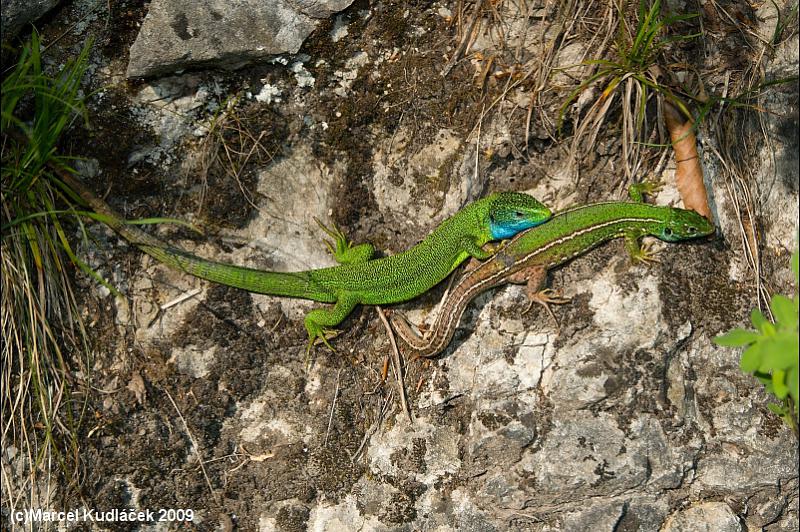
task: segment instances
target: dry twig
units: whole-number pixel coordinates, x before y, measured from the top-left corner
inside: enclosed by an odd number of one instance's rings
[[[400,354],[393,331],[381,307],[376,305],[376,310],[383,324],[387,331],[392,349],[392,365],[397,381],[401,405],[409,420],[413,421],[407,399],[405,388],[404,375],[402,367]]]

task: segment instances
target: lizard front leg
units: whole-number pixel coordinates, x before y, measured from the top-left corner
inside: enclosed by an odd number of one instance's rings
[[[460,245],[461,251],[465,252],[475,259],[483,261],[492,257],[497,251],[503,247],[503,244],[485,244],[485,251],[473,237],[465,236],[460,241]]]
[[[332,224],[332,228],[327,227],[318,219],[314,218],[319,227],[329,236],[334,240],[324,240],[325,245],[338,263],[343,264],[350,264],[363,263],[368,261],[374,256],[375,250],[373,244],[365,243],[358,245],[353,245],[336,225]]]
[[[641,245],[640,241],[644,235],[643,231],[628,231],[624,233],[625,247],[633,263],[637,263],[641,262],[647,264],[658,262],[657,251],[655,251],[649,247]]]
[[[647,263],[658,262],[657,253],[650,248],[642,245],[640,241],[645,234],[640,231],[625,231],[624,236],[626,249],[633,263]],[[634,201],[640,203],[644,203],[644,194],[653,195],[662,189],[662,185],[654,181],[645,181],[640,183],[635,183],[629,186],[628,190],[630,198]]]

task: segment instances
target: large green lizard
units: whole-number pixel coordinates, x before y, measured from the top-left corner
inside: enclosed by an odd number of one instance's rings
[[[528,194],[509,192],[496,193],[471,203],[443,222],[423,241],[405,252],[382,258],[370,260],[374,250],[370,244],[354,246],[337,230],[326,230],[335,242],[327,243],[340,265],[327,268],[289,273],[265,271],[203,259],[168,244],[128,224],[108,205],[77,180],[68,175],[61,176],[101,217],[102,221],[140,249],[168,266],[207,280],[257,293],[301,298],[335,304],[332,309],[313,309],[305,316],[305,327],[309,336],[308,349],[317,338],[327,345],[333,328],[346,318],[357,304],[389,304],[409,300],[427,291],[446,277],[461,263],[469,257],[485,260],[493,254],[481,248],[488,242],[510,238],[519,232],[544,222],[551,216],[550,210]]]
[[[531,301],[541,304],[549,311],[548,304],[568,302],[548,289],[541,290],[546,280],[547,271],[611,239],[625,237],[627,251],[634,260],[650,260],[649,256],[639,245],[640,238],[649,234],[669,243],[701,237],[714,233],[714,225],[695,212],[682,209],[649,205],[641,202],[641,191],[652,191],[654,187],[647,185],[631,188],[631,195],[635,202],[609,202],[586,205],[558,213],[544,225],[520,233],[489,260],[481,263],[466,273],[452,286],[428,335],[423,338],[410,328],[408,321],[400,314],[392,314],[392,325],[407,344],[406,354],[414,358],[436,356],[447,347],[469,302],[482,292],[505,283],[527,284],[526,292]]]

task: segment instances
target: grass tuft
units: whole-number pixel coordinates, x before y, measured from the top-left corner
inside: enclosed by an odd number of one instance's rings
[[[65,486],[76,480],[79,467],[77,438],[84,406],[73,392],[79,379],[89,376],[89,346],[71,285],[70,274],[73,264],[99,278],[73,251],[68,241],[64,220],[73,217],[82,230],[76,209],[76,196],[50,169],[71,172],[70,159],[59,154],[59,141],[65,131],[77,121],[86,121],[87,115],[80,86],[85,72],[91,43],[87,43],[78,55],[53,74],[47,73],[43,66],[38,35],[34,32],[29,42],[20,52],[15,67],[2,79],[2,197],[2,297],[0,301],[0,323],[2,327],[2,429],[0,443],[9,460],[3,460],[2,507],[9,510],[24,507],[49,507],[55,492],[51,483],[59,473]]]
[[[586,60],[583,64],[592,67],[595,71],[570,92],[559,110],[558,129],[562,131],[569,108],[588,90],[597,90],[592,96],[593,102],[583,117],[576,119],[571,154],[571,161],[577,160],[582,152],[591,149],[611,110],[614,101],[618,96],[622,103],[622,144],[626,175],[630,181],[641,168],[641,147],[650,143],[651,132],[657,125],[648,123],[648,108],[654,97],[661,96],[677,107],[688,118],[692,117],[691,113],[662,80],[668,72],[666,66],[669,62],[664,57],[665,50],[675,42],[693,39],[701,34],[669,35],[669,28],[675,24],[695,18],[697,14],[663,15],[661,0],[640,0],[636,9],[629,9],[624,2],[616,4],[618,23],[613,49],[616,56],[613,60],[601,59]],[[632,17],[633,23],[627,22]]]

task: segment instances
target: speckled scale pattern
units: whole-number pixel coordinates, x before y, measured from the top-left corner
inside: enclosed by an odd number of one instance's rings
[[[401,335],[417,357],[432,357],[444,350],[452,338],[458,323],[469,302],[481,293],[494,287],[510,282],[510,278],[519,272],[538,267],[545,270],[555,267],[612,239],[625,236],[634,239],[649,235],[675,241],[707,235],[714,231],[713,225],[696,213],[684,210],[635,202],[606,202],[578,207],[559,213],[543,226],[530,229],[518,235],[493,258],[466,274],[453,286],[438,315],[429,336],[423,339],[411,334],[403,321],[394,320]],[[691,225],[698,230],[691,237],[684,235],[682,228]],[[664,229],[668,226],[676,226],[676,232],[669,238],[665,238]]]
[[[490,228],[492,212],[525,209],[526,213],[541,211],[539,222],[549,217],[549,211],[531,196],[515,193],[496,193],[470,204],[442,223],[421,243],[400,254],[356,264],[345,264],[322,269],[285,273],[259,270],[206,260],[170,247],[139,246],[146,252],[163,262],[189,274],[215,282],[259,293],[309,299],[322,302],[336,302],[342,292],[355,296],[361,304],[387,304],[409,300],[423,293],[445,278],[470,255],[463,248],[463,239],[470,239],[479,247],[493,239]]]

